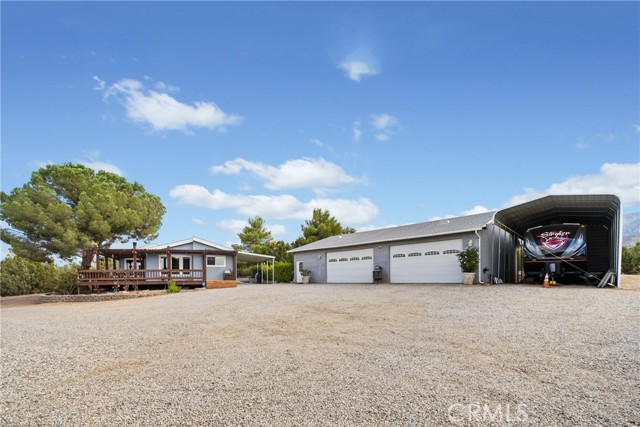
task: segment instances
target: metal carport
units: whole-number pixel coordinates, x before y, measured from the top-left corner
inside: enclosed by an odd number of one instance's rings
[[[599,268],[605,268],[615,273],[615,283],[618,287],[621,270],[622,231],[622,206],[618,196],[606,194],[596,195],[552,195],[504,209],[495,213],[494,224],[521,239],[527,229],[537,226],[555,223],[577,223],[596,226],[603,231],[598,233],[593,237],[603,248],[601,253],[596,254],[593,263],[597,263]]]

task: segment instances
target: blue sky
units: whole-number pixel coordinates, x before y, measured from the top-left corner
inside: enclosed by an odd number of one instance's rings
[[[640,211],[640,2],[538,2],[216,3],[78,2],[24,3],[2,2],[2,191],[7,191],[28,181],[32,171],[48,163],[78,162],[119,173],[160,197],[167,208],[158,244],[196,236],[224,244],[237,242],[237,234],[250,216],[261,215],[277,240],[294,241],[314,207],[327,209],[344,224],[363,230],[500,208],[551,193],[616,193],[622,196],[626,212]]]

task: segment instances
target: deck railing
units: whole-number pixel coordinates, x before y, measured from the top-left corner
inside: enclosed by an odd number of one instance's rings
[[[135,283],[142,284],[148,281],[166,281],[173,280],[183,282],[189,281],[200,282],[204,279],[204,271],[201,269],[178,270],[160,269],[114,269],[110,270],[78,270],[78,284],[94,284],[98,285],[105,282],[110,283]]]

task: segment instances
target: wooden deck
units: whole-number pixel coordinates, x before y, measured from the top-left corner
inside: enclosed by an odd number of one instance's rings
[[[94,290],[98,290],[102,287],[127,286],[131,287],[140,286],[156,287],[163,286],[167,286],[169,281],[173,281],[179,286],[202,286],[203,282],[206,282],[204,270],[200,269],[181,270],[165,269],[107,269],[105,270],[79,270],[77,279],[78,293],[81,287],[88,287]],[[236,280],[229,276],[228,280]]]

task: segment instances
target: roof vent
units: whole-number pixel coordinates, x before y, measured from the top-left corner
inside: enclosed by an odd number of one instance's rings
[[[446,219],[445,219],[441,221],[440,222],[441,225],[446,225],[450,223],[450,220]]]

